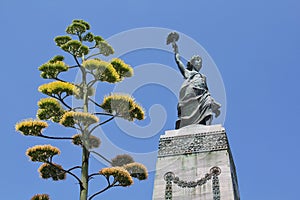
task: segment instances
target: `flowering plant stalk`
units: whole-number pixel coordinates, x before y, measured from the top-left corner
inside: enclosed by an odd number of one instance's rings
[[[102,103],[91,98],[94,94],[94,85],[99,82],[117,83],[134,75],[132,67],[119,58],[114,58],[109,61],[101,60],[95,57],[99,55],[107,56],[114,53],[113,48],[101,37],[90,32],[90,24],[83,20],[73,20],[66,30],[67,35],[57,36],[54,40],[57,46],[66,53],[71,56],[74,61],[74,65],[69,65],[64,62],[64,56],[60,55],[55,56],[47,62],[41,65],[39,68],[42,78],[53,81],[42,85],[37,89],[41,92],[49,97],[41,99],[38,103],[37,119],[28,119],[17,123],[15,127],[17,131],[26,136],[30,136],[39,137],[52,140],[70,140],[70,142],[82,149],[82,156],[81,165],[69,168],[65,168],[59,164],[53,162],[54,156],[59,155],[61,150],[49,144],[45,145],[39,145],[29,148],[26,153],[30,158],[31,161],[42,163],[38,170],[41,178],[46,179],[52,178],[53,181],[63,180],[69,176],[73,177],[79,184],[80,195],[80,200],[91,200],[103,192],[111,188],[119,186],[125,187],[133,184],[133,177],[142,180],[147,179],[148,175],[147,170],[144,165],[135,162],[131,156],[127,155],[118,155],[113,160],[108,160],[100,153],[93,150],[101,145],[100,139],[93,134],[98,127],[118,117],[131,121],[144,119],[144,110],[131,96],[123,94],[111,94],[104,97]],[[48,135],[43,132],[48,127],[48,123],[57,123],[66,128],[71,128],[76,130],[78,133],[71,137],[61,136],[62,137]],[[89,172],[90,154],[94,154],[110,163],[111,167],[101,169],[97,172]],[[106,179],[107,185],[95,192],[89,194],[89,181],[96,176],[101,176]],[[60,78],[60,74],[76,69],[81,73],[81,83],[76,83],[69,82]],[[67,99],[73,97],[81,100],[82,104],[80,107],[73,107]],[[49,194],[36,194],[30,199],[35,200],[50,200]],[[94,104],[100,111],[92,113],[89,108],[90,103]],[[98,52],[94,54],[89,53],[91,49],[98,49]]]

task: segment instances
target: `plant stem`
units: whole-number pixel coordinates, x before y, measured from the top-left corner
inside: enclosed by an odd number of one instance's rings
[[[46,138],[49,139],[64,140],[71,140],[74,138],[70,137],[55,137],[43,135],[38,135],[38,137]]]
[[[88,192],[88,181],[89,163],[89,159],[90,153],[86,147],[84,146],[86,145],[82,145],[82,159],[81,178],[82,186],[83,186],[80,192],[80,200],[87,200]],[[82,73],[82,77],[83,97],[83,112],[88,112],[88,104],[87,85],[87,81],[86,83],[87,77],[86,71],[79,63],[79,62],[75,56],[73,57],[80,68]],[[88,130],[88,126],[86,125],[82,131],[83,141],[85,141],[84,137],[85,138],[86,138],[90,137],[87,135],[89,134]]]

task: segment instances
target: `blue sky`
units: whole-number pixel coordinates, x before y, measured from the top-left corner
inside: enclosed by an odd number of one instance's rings
[[[14,124],[21,119],[34,117],[36,113],[36,103],[43,96],[37,92],[37,87],[46,82],[39,77],[38,66],[45,62],[54,55],[61,53],[52,40],[55,36],[64,34],[65,27],[74,19],[79,18],[88,21],[92,26],[93,32],[101,35],[105,38],[133,28],[158,27],[176,30],[192,38],[204,47],[216,64],[222,77],[226,91],[226,120],[224,124],[226,128],[236,165],[242,199],[247,200],[271,199],[275,200],[296,199],[298,195],[298,185],[300,163],[298,143],[300,138],[298,128],[300,109],[299,77],[300,33],[300,3],[295,0],[276,1],[266,0],[241,1],[233,0],[225,1],[217,0],[211,1],[201,0],[181,1],[159,0],[145,1],[108,1],[69,1],[47,0],[43,1],[31,0],[26,1],[0,0],[2,77],[0,81],[2,86],[0,124],[3,142],[0,148],[2,153],[0,189],[2,199],[28,199],[36,193],[49,193],[53,199],[78,199],[78,188],[71,176],[64,182],[53,182],[40,179],[37,172],[38,164],[29,162],[24,153],[28,147],[38,144],[52,144],[61,148],[63,153],[55,160],[68,167],[80,160],[80,150],[66,142],[56,142],[24,137],[14,131]],[[166,88],[151,83],[138,89],[133,95],[147,110],[154,104],[160,104],[165,107],[167,119],[161,131],[152,137],[146,139],[134,138],[124,135],[115,122],[104,128],[107,132],[112,131],[111,140],[123,149],[136,152],[148,152],[157,150],[159,136],[165,130],[173,129],[176,118],[176,97]],[[148,180],[143,182],[137,182],[130,188],[116,188],[104,193],[101,199],[151,199],[154,175],[152,171]],[[149,49],[130,53],[122,57],[134,67],[147,63],[162,63],[176,70],[172,54]],[[108,92],[113,86],[105,85],[98,85],[96,99],[103,92]],[[72,135],[72,131],[60,129],[54,126],[52,130],[58,135]],[[104,166],[94,158],[92,169],[97,170]],[[149,115],[140,125],[144,126],[151,123]],[[77,73],[73,72],[66,77],[70,80],[74,80]],[[214,80],[214,76],[208,76],[208,85]],[[93,184],[101,186],[101,180],[96,180]]]

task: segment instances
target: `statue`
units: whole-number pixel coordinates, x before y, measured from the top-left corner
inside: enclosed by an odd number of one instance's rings
[[[168,35],[167,40],[167,45],[171,43],[175,54],[175,60],[177,64],[179,69],[185,80],[182,85],[180,91],[179,96],[179,100],[177,108],[178,110],[178,119],[176,123],[176,129],[189,125],[194,124],[211,125],[214,113],[217,118],[220,114],[220,109],[221,105],[214,100],[210,95],[206,81],[206,76],[200,73],[199,72],[202,67],[202,60],[200,56],[196,55],[191,58],[188,62],[186,68],[180,59],[180,56],[178,51],[178,47],[176,43],[178,41],[179,37],[178,33],[173,32]]]

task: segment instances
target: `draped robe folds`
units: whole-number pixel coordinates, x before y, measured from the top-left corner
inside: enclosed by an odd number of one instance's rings
[[[188,125],[195,124],[201,124],[206,125],[207,121],[212,118],[213,113],[215,113],[217,118],[220,113],[219,109],[221,105],[214,100],[210,95],[206,82],[206,77],[198,72],[194,71],[190,71],[189,75],[182,85],[180,90],[178,106],[178,120],[176,124],[176,128],[180,128]]]

